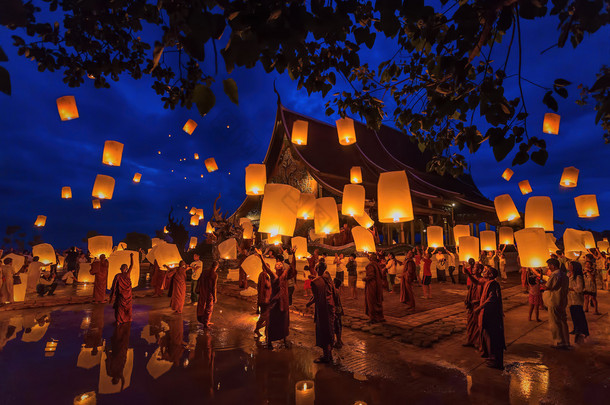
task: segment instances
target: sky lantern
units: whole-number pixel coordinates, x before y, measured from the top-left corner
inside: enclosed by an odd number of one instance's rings
[[[163,231],[163,233],[168,234],[166,233],[170,233],[169,232],[166,226],[164,226]]]
[[[604,252],[607,252],[610,247],[610,245],[608,241],[603,241],[603,240],[597,242],[597,249]]]
[[[218,170],[218,167],[214,158],[212,157],[213,158],[209,158],[204,161],[205,166],[208,172],[210,172],[210,173]]]
[[[109,266],[108,268],[107,289],[111,289],[115,275],[121,273],[120,269],[123,264],[127,265],[129,268],[130,262],[130,255],[134,253],[133,266],[130,274],[130,278],[133,288],[138,286],[140,275],[140,267],[139,252],[128,250],[118,250],[111,253],[108,257]]]
[[[492,251],[497,249],[496,232],[491,230],[480,231],[480,249],[483,251]]]
[[[208,222],[206,228],[206,233],[210,234],[214,232],[215,229],[214,228],[211,224],[212,223]]]
[[[39,256],[39,261],[45,265],[54,264],[56,263],[56,254],[54,249],[52,245],[47,243],[44,243],[33,246],[32,251],[32,256]]]
[[[154,247],[160,244],[164,243],[166,242],[162,239],[158,238],[151,238],[151,243],[152,247]]]
[[[410,221],[414,219],[412,202],[408,179],[405,171],[394,171],[381,173],[379,179],[377,188],[378,194],[378,218],[381,223],[394,223]]]
[[[66,121],[74,119],[79,118],[79,115],[74,96],[63,96],[56,100],[58,110],[61,121]]]
[[[530,184],[528,180],[524,180],[518,183],[518,185],[520,190],[523,195],[526,195],[532,192],[532,189]]]
[[[467,225],[455,225],[453,229],[453,232],[455,245],[459,247],[459,238],[463,236],[470,236],[470,227]]]
[[[368,229],[374,225],[374,222],[366,212],[364,212],[362,216],[354,216],[354,218],[358,223],[361,226]]]
[[[265,164],[249,164],[245,169],[245,179],[246,195],[262,195],[264,191],[264,187],[267,181],[266,172],[266,168]]]
[[[197,208],[196,207],[192,207],[189,212],[190,215],[195,215],[197,211]]]
[[[541,228],[549,232],[554,231],[553,216],[553,205],[550,197],[544,196],[535,196],[529,198],[526,204],[524,224],[525,224],[525,228]]]
[[[556,239],[552,233],[546,233],[547,247],[549,253],[553,253],[557,252],[558,248],[556,245]]]
[[[136,183],[140,183],[142,175],[141,173],[135,173],[133,178],[133,182]]]
[[[107,140],[104,145],[102,163],[111,166],[120,166],[121,164],[122,156],[124,145],[118,141]]]
[[[193,236],[190,238],[189,245],[189,249],[194,249],[197,245],[197,237]]]
[[[532,267],[537,268],[546,266],[546,262],[549,258],[547,243],[547,238],[545,232],[542,228],[525,228],[514,233],[521,266],[526,267]]]
[[[115,184],[115,180],[111,177],[106,175],[98,174],[95,180],[92,192],[92,196],[101,199],[112,199]]]
[[[467,262],[471,258],[478,260],[480,255],[479,244],[479,238],[472,236],[461,236],[458,243],[459,249],[459,257],[461,261]]]
[[[375,252],[376,248],[374,238],[372,233],[367,229],[361,226],[354,226],[351,230],[357,252],[362,252],[366,253],[371,252]]]
[[[577,186],[577,183],[579,174],[579,170],[572,166],[564,168],[560,181],[560,186],[568,188],[573,188]]]
[[[193,133],[197,126],[197,124],[194,120],[190,119],[188,119],[186,123],[185,123],[183,127],[183,131],[190,135]]]
[[[243,228],[243,239],[253,239],[254,235],[254,232],[253,225],[250,219],[246,217],[243,217],[239,219],[239,223],[242,228]]]
[[[301,194],[297,189],[291,186],[283,184],[266,184],[264,190],[264,194],[260,217],[259,232],[264,233],[268,233],[272,236],[279,235],[293,236],[297,215],[297,209]]]
[[[313,219],[314,215],[315,203],[316,198],[314,194],[308,193],[301,193],[300,196],[297,209],[297,217],[301,219]]]
[[[426,229],[427,239],[427,243],[428,247],[437,248],[444,246],[443,235],[443,228],[439,226],[428,226]]]
[[[192,217],[191,215],[190,224],[192,226],[198,226],[199,224],[199,220],[200,220],[198,215],[193,215]]]
[[[584,238],[584,231],[573,229],[568,227],[564,232],[563,236],[563,240],[564,248],[565,252],[581,252],[586,251],[585,243]]]
[[[34,225],[37,227],[44,227],[46,224],[47,217],[43,215],[38,215]]]
[[[127,244],[124,242],[120,242],[117,246],[115,250],[126,250],[127,248]]]
[[[512,169],[508,168],[503,172],[502,177],[504,180],[509,181],[512,177],[514,173]]]
[[[194,159],[197,160],[199,159],[199,157],[198,153],[194,153]]]
[[[585,248],[588,249],[592,249],[596,248],[596,243],[593,235],[592,232],[588,231],[582,231],[583,239]]]
[[[92,205],[93,209],[97,209],[96,210],[101,208],[101,203],[99,199],[93,199],[92,201]]]
[[[247,276],[252,282],[257,283],[258,279],[258,275],[260,274],[261,270],[261,263],[259,257],[253,254],[247,257],[241,264],[242,268],[247,275]]]
[[[593,218],[599,216],[599,211],[597,203],[596,196],[592,194],[590,195],[582,195],[574,198],[576,208],[579,218]]]
[[[282,243],[282,235],[278,235],[280,234],[276,235],[271,236],[270,234],[266,240],[266,243],[270,245],[272,245],[271,244],[276,246]]]
[[[195,215],[197,215],[199,218],[199,220],[203,220],[204,218],[204,213],[203,209],[197,209]]]
[[[102,253],[107,257],[109,257],[113,250],[113,241],[112,236],[97,235],[88,239],[88,249],[92,257],[99,258]]]
[[[495,197],[494,204],[498,218],[500,222],[511,221],[515,219],[520,217],[519,213],[510,195],[508,194],[504,194],[499,196]]]
[[[305,237],[301,237],[297,236],[298,237],[292,237],[291,240],[291,247],[293,248],[297,248],[295,255],[297,259],[304,259],[308,257],[307,243],[307,239]]]
[[[499,244],[504,245],[510,245],[514,244],[514,238],[513,229],[510,227],[501,227],[498,229],[499,235]]]
[[[177,266],[182,259],[182,258],[175,244],[165,243],[160,243],[152,248],[148,253],[146,257],[149,262],[153,263],[156,259],[159,266],[162,271],[167,271],[163,266],[166,265],[171,268]]]
[[[362,183],[362,171],[360,166],[353,166],[350,170],[350,182],[353,184],[358,184]]]
[[[335,199],[331,197],[317,198],[315,202],[314,221],[315,232],[318,234],[325,234],[327,235],[337,233],[339,232],[339,227],[338,210]]]
[[[340,144],[345,146],[350,145],[356,142],[356,137],[353,119],[346,117],[336,120],[336,124],[339,141]]]
[[[365,198],[365,190],[363,186],[355,184],[346,184],[343,189],[342,204],[342,215],[351,216],[361,216],[364,214]]]
[[[301,145],[302,146],[307,145],[308,133],[308,121],[300,120],[294,120],[293,124],[291,136],[291,140],[293,144]]]
[[[65,187],[62,187],[61,196],[62,194],[62,199],[70,199],[72,198],[72,194],[71,187],[67,186],[63,186]]]
[[[544,117],[543,126],[543,132],[547,134],[558,135],[560,122],[560,115],[553,113],[546,113]]]

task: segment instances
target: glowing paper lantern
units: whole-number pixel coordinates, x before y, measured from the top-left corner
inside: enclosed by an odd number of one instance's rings
[[[300,120],[296,120],[293,124],[291,136],[292,143],[299,145],[307,145],[308,133],[308,121]]]
[[[503,245],[510,245],[514,244],[514,240],[513,229],[510,227],[500,227],[499,230],[499,243]]]
[[[292,248],[297,248],[295,255],[297,259],[303,259],[307,257],[308,257],[307,243],[307,239],[303,237],[292,237],[291,240],[291,244]]]
[[[107,288],[111,289],[115,275],[119,274],[121,265],[125,264],[129,267],[130,263],[130,254],[134,253],[133,266],[130,274],[130,278],[133,289],[138,286],[140,275],[140,269],[139,254],[137,251],[123,250],[112,252],[108,257],[109,266],[108,271]]]
[[[245,179],[246,195],[259,195],[263,194],[265,185],[267,181],[266,178],[266,166],[263,164],[251,164],[246,167],[245,172]]]
[[[192,226],[198,226],[199,224],[199,216],[197,215],[193,215],[192,217],[191,215],[190,224]]]
[[[353,184],[358,184],[362,183],[362,172],[361,167],[357,166],[353,166],[350,170],[350,182]]]
[[[243,229],[243,239],[253,239],[254,237],[254,232],[253,225],[250,219],[246,217],[240,218],[240,222],[239,220],[240,225]]]
[[[127,244],[125,242],[121,242],[117,245],[116,250],[119,251],[126,250],[127,248]]]
[[[372,233],[367,229],[361,226],[355,226],[351,230],[355,245],[356,251],[368,253],[369,252],[375,252],[376,250],[374,238]]]
[[[584,231],[573,229],[568,227],[564,232],[563,236],[563,240],[564,248],[565,252],[581,252],[586,251],[585,243],[584,238]]]
[[[282,184],[267,184],[265,187],[261,211],[259,227],[259,232],[271,234],[269,236],[281,235],[292,236],[296,225],[297,209],[301,195],[297,189],[288,185]]]
[[[107,175],[97,174],[92,192],[92,196],[101,199],[112,199],[115,183],[115,179]]]
[[[336,126],[340,145],[350,145],[356,142],[356,137],[354,125],[354,121],[351,118],[345,117],[336,121]]]
[[[366,212],[361,216],[354,216],[354,218],[358,223],[361,226],[368,229],[374,225],[374,222]]]
[[[210,172],[210,173],[215,171],[218,170],[218,167],[214,158],[212,157],[213,158],[209,158],[204,161],[205,166],[208,172]]]
[[[594,249],[596,246],[595,240],[592,233],[589,231],[582,231],[583,239],[584,244],[586,249]]]
[[[461,237],[466,236],[470,236],[470,227],[467,225],[458,225],[454,226],[453,230],[455,245],[459,247],[460,246],[459,241]]]
[[[76,280],[80,283],[93,283],[95,280],[95,276],[90,274],[91,264],[89,263],[80,263],[79,266],[78,279]]]
[[[603,240],[597,242],[597,246],[598,250],[605,252],[607,252],[610,247],[610,245],[608,241],[603,241]]]
[[[152,237],[151,242],[152,247],[154,247],[160,244],[165,243],[165,241],[159,238],[153,238]]]
[[[99,199],[93,199],[92,202],[93,209],[100,209],[101,207],[101,203]]]
[[[593,218],[599,216],[599,211],[597,203],[596,196],[592,194],[590,195],[582,195],[574,198],[576,208],[579,218]]]
[[[210,234],[214,232],[215,229],[214,228],[211,224],[212,223],[208,222],[206,228],[206,233]]]
[[[200,221],[204,219],[204,213],[203,209],[197,209],[195,215],[197,215],[198,216]]]
[[[306,219],[313,219],[314,215],[315,203],[316,198],[314,194],[308,193],[301,193],[299,199],[297,207],[297,218],[308,220]]]
[[[426,230],[428,247],[436,248],[444,246],[443,237],[443,228],[439,226],[428,226]]]
[[[483,251],[489,251],[496,250],[497,247],[496,242],[496,235],[495,231],[487,230],[485,231],[481,231],[480,234],[480,249]]]
[[[560,186],[568,188],[573,188],[577,186],[577,183],[579,174],[579,170],[572,166],[564,168],[560,181]]]
[[[414,219],[412,202],[408,179],[405,171],[394,171],[381,173],[379,178],[377,190],[378,192],[378,215],[380,223],[393,223],[410,221]]]
[[[237,258],[237,242],[235,238],[229,238],[218,245],[219,258],[227,260],[233,260]]]
[[[278,245],[282,243],[282,236],[278,234],[279,235],[270,236],[266,239],[266,243],[269,244]]]
[[[480,255],[479,244],[479,238],[472,236],[461,236],[458,243],[459,249],[459,255],[460,259],[466,262],[471,258],[478,260]]]
[[[194,159],[197,160],[199,159],[199,157],[198,153],[194,153]]]
[[[353,216],[351,217],[364,215],[365,197],[365,190],[363,186],[355,184],[346,184],[343,189],[342,206],[342,215]]]
[[[122,143],[110,140],[107,140],[104,145],[102,163],[111,166],[120,166],[122,158],[123,149],[124,145]]]
[[[554,253],[558,250],[559,250],[557,246],[556,245],[556,239],[552,233],[546,233],[547,247],[549,253]]]
[[[72,198],[72,194],[71,187],[67,186],[63,187],[62,188],[62,193],[61,191],[62,199],[70,199]]]
[[[38,215],[34,225],[37,227],[43,227],[45,226],[47,217],[43,215]]]
[[[250,255],[242,262],[241,266],[244,271],[247,275],[250,280],[256,283],[258,282],[258,276],[262,270],[262,265],[260,260],[258,256],[254,255]]]
[[[188,119],[186,123],[185,123],[183,127],[183,131],[190,135],[192,135],[193,131],[196,129],[197,125],[197,124],[194,120],[190,119]]]
[[[314,214],[314,222],[315,232],[319,234],[323,233],[327,235],[337,233],[339,232],[339,227],[338,210],[335,199],[331,197],[324,197],[316,199]]]
[[[74,96],[63,96],[56,100],[58,110],[61,121],[65,121],[74,119],[79,118],[79,115]]]
[[[133,178],[133,182],[135,183],[139,183],[141,181],[141,177],[142,177],[141,173],[135,173]]]
[[[192,207],[189,212],[190,215],[195,215],[197,211],[197,208],[193,207]]]
[[[163,230],[163,234],[164,233],[166,234],[170,232],[168,231],[166,226],[164,226]]]
[[[519,213],[510,195],[508,194],[502,194],[504,195],[497,196],[494,200],[494,204],[498,218],[500,222],[511,221],[515,219],[520,217]]]
[[[503,172],[502,177],[504,180],[509,181],[512,177],[514,173],[512,169],[508,168]]]
[[[539,228],[525,228],[514,233],[521,266],[526,267],[542,267],[546,266],[546,260],[548,260],[549,256],[547,245],[547,238],[543,229]]]
[[[175,244],[170,244],[164,242],[157,245],[152,248],[148,253],[146,257],[149,262],[153,264],[155,259],[162,270],[166,270],[163,265],[166,265],[171,268],[177,266],[182,259],[180,254]]]
[[[194,249],[197,245],[197,237],[194,237],[194,236],[190,238],[189,247],[189,249]]]
[[[560,115],[553,113],[546,113],[544,117],[543,126],[543,132],[547,134],[557,135],[559,130],[560,120]]]
[[[519,188],[523,195],[526,195],[532,192],[532,189],[530,184],[528,180],[524,180],[518,183]]]
[[[88,239],[88,249],[92,257],[99,258],[102,253],[108,258],[112,252],[113,248],[113,241],[112,236],[97,235]]]
[[[525,224],[525,228],[541,228],[548,232],[554,231],[553,218],[553,206],[550,197],[542,196],[535,196],[529,198],[526,204],[524,224]]]

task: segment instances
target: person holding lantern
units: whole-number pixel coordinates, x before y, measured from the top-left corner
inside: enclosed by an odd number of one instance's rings
[[[210,324],[210,320],[213,310],[214,305],[217,301],[217,289],[216,291],[218,275],[216,271],[219,265],[218,261],[213,261],[211,267],[202,273],[199,279],[198,284],[199,299],[197,307],[197,318],[204,326],[204,328],[208,328]]]
[[[175,312],[177,314],[181,314],[183,309],[186,297],[186,272],[187,266],[185,262],[181,260],[178,266],[172,269],[171,269],[166,265],[163,266],[168,270],[167,278],[172,281],[171,297],[170,306]]]
[[[548,308],[549,316],[549,322],[553,339],[557,344],[552,347],[559,349],[568,349],[570,346],[568,330],[566,309],[568,302],[569,280],[565,272],[560,267],[558,259],[548,259],[547,264],[550,274],[549,279],[546,285],[545,293],[548,297],[545,302]]]
[[[542,274],[533,268],[528,269],[527,282],[529,290],[528,301],[530,306],[529,311],[529,321],[532,321],[532,315],[535,309],[536,321],[541,322],[539,315],[539,311],[541,306],[543,306],[541,285],[544,281],[542,279]]]
[[[115,275],[111,289],[109,302],[112,302],[114,297],[116,299],[113,305],[115,312],[115,317],[117,324],[132,322],[132,287],[130,275],[133,267],[133,252],[130,255],[130,263],[129,268],[126,263],[121,265],[119,274]]]
[[[153,265],[153,272],[151,284],[154,288],[154,292],[153,297],[160,297],[165,286],[166,281],[167,271],[161,270],[161,269],[157,261],[158,260],[154,260]]]
[[[275,274],[271,273],[270,277],[271,281],[271,293],[268,324],[268,337],[267,344],[269,348],[272,348],[272,342],[278,340],[282,340],[287,348],[288,346],[287,337],[289,334],[289,326],[290,320],[289,303],[288,279],[293,277],[296,272],[296,247],[291,250],[292,256],[292,262],[290,266],[284,267],[283,256],[276,257]]]
[[[308,307],[315,303],[314,317],[316,337],[316,346],[320,347],[323,351],[323,355],[314,361],[316,363],[332,363],[332,348],[334,341],[335,315],[336,317],[335,300],[335,289],[329,272],[325,271],[322,276],[316,277],[312,282],[312,288],[313,296],[307,304]]]
[[[93,303],[102,303],[106,302],[106,291],[108,279],[108,275],[109,263],[104,254],[100,254],[99,261],[97,258],[91,265],[90,274],[94,276]]]
[[[14,303],[13,284],[13,277],[15,273],[12,263],[12,259],[7,257],[3,261],[3,263],[0,267],[0,279],[3,279],[3,282],[0,282],[0,304],[9,303]]]
[[[262,336],[259,330],[268,325],[269,305],[271,297],[271,280],[267,270],[268,265],[267,265],[259,254],[262,264],[262,270],[258,277],[257,284],[257,312],[259,316],[254,330],[255,336],[258,340]],[[266,328],[266,336],[268,341],[268,328]]]
[[[194,305],[198,303],[198,281],[202,272],[203,264],[198,254],[193,254],[193,261],[189,267],[192,271],[191,280],[192,278],[191,287],[191,303]]]
[[[382,269],[379,264],[377,253],[371,253],[369,256],[369,263],[366,267],[366,274],[363,281],[365,282],[365,312],[370,318],[369,322],[372,323],[386,322],[383,313],[383,280]]]

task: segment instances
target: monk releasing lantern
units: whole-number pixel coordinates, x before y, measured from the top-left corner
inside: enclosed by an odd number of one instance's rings
[[[500,222],[511,221],[515,219],[520,217],[519,213],[510,195],[508,194],[502,194],[504,195],[497,196],[494,200],[494,204],[498,218]]]
[[[412,202],[408,179],[405,171],[394,171],[381,173],[379,179],[377,188],[378,194],[378,218],[381,223],[393,223],[410,221],[414,219]]]
[[[316,199],[314,215],[314,222],[315,232],[318,234],[333,234],[339,232],[339,228],[338,211],[335,199],[331,197],[324,197]]]
[[[358,223],[361,226],[368,229],[374,225],[374,222],[366,212],[361,216],[354,216],[354,218]]]
[[[101,201],[98,199],[93,199],[92,201],[92,205],[93,209],[97,209],[96,210],[101,208]]]
[[[364,215],[365,197],[365,190],[363,186],[354,184],[346,184],[343,189],[342,208],[342,215],[352,216],[352,217]]]
[[[189,245],[189,249],[194,249],[197,245],[197,237],[194,237],[194,236],[190,238]]]
[[[504,180],[509,181],[512,177],[514,173],[512,169],[508,168],[503,172],[502,177]]]
[[[32,251],[32,256],[39,256],[39,261],[45,265],[54,264],[56,263],[56,255],[53,246],[47,243],[44,243],[33,246]]]
[[[79,118],[79,115],[74,96],[63,96],[56,100],[58,110],[61,121],[65,121],[74,119]]]
[[[122,271],[120,269],[123,264],[130,266],[130,254],[134,254],[133,266],[130,274],[130,278],[133,288],[138,286],[140,275],[140,269],[139,252],[128,250],[119,250],[111,253],[108,257],[108,262],[109,266],[108,270],[107,289],[111,289],[114,277]]]
[[[436,248],[444,246],[443,237],[443,228],[439,226],[428,226],[426,230],[428,247]]]
[[[503,245],[510,245],[514,244],[514,238],[513,229],[510,227],[500,227],[499,230],[499,243]]]
[[[199,216],[197,215],[193,215],[192,217],[191,215],[190,224],[192,226],[198,226],[199,224]]]
[[[573,166],[564,168],[560,181],[560,186],[568,188],[573,188],[577,186],[577,183],[579,174],[579,170]]]
[[[546,113],[544,117],[543,126],[543,132],[547,134],[557,135],[559,131],[560,119],[560,115],[553,113]]]
[[[355,226],[351,230],[355,245],[356,251],[368,253],[369,252],[375,252],[376,250],[374,238],[372,233],[367,229],[361,226]]]
[[[266,168],[265,164],[251,164],[246,167],[245,172],[245,179],[246,195],[262,195],[264,191],[264,187],[267,181],[266,176]]]
[[[115,179],[107,175],[97,174],[92,192],[92,196],[101,199],[112,199],[115,183]]]
[[[259,232],[271,234],[269,236],[281,235],[292,236],[296,225],[297,209],[301,194],[296,188],[283,184],[267,184],[265,187],[260,217]]]
[[[356,142],[356,137],[354,125],[354,121],[351,118],[345,117],[336,121],[336,126],[340,145],[350,145]]]
[[[308,257],[307,244],[307,239],[304,237],[295,237],[291,238],[291,244],[292,248],[296,248],[297,249],[295,253],[296,258],[299,259],[303,259]]]
[[[362,183],[362,172],[361,167],[357,166],[353,166],[350,170],[350,182],[353,184],[358,184]]]
[[[550,197],[542,196],[529,197],[527,204],[526,202],[524,225],[525,223],[525,228],[540,228],[550,232],[554,231],[553,216],[553,205]]]
[[[34,225],[37,227],[43,227],[46,225],[46,221],[47,217],[43,215],[38,215]]]
[[[196,128],[198,124],[193,120],[192,119],[188,119],[186,123],[185,123],[183,127],[183,131],[190,135],[192,135],[193,132]]]
[[[599,216],[599,211],[595,195],[582,195],[574,198],[576,208],[579,218],[593,218]]]
[[[467,225],[457,225],[453,227],[454,240],[455,244],[458,248],[460,246],[459,241],[460,237],[466,236],[470,236],[470,227]]]
[[[140,174],[142,173],[135,173],[133,178],[133,182],[136,183],[140,183],[142,175]]]
[[[460,260],[467,262],[471,258],[478,260],[480,255],[479,244],[479,238],[472,236],[463,236],[459,238],[459,256]]]
[[[250,219],[246,217],[244,217],[239,220],[240,225],[243,229],[243,239],[253,239],[254,237],[254,232],[253,225]]]
[[[546,235],[543,229],[539,228],[526,228],[515,232],[514,235],[519,255],[521,266],[526,267],[542,267],[546,266],[546,262],[549,258]]]
[[[206,233],[210,234],[214,232],[215,229],[214,228],[211,224],[212,223],[208,222],[206,228]]]
[[[314,216],[315,202],[316,199],[314,194],[308,193],[301,193],[300,196],[297,209],[297,218],[308,220],[306,219],[313,219]]]
[[[293,124],[291,136],[292,143],[303,146],[307,145],[308,135],[308,121],[300,120],[296,120]]]
[[[62,193],[61,191],[62,199],[70,199],[72,198],[72,194],[71,187],[67,186],[63,187],[62,188]]]
[[[112,252],[113,248],[113,241],[111,236],[98,235],[90,238],[88,238],[88,249],[92,257],[99,258],[102,253],[108,258]]]
[[[214,158],[212,157],[213,158],[209,158],[204,161],[205,166],[208,172],[210,172],[210,173],[218,170],[218,167]]]
[[[111,166],[120,166],[121,164],[122,156],[124,145],[118,141],[107,140],[104,145],[102,163]]]
[[[524,180],[518,183],[518,185],[520,190],[523,195],[526,195],[532,192],[532,189],[530,184],[528,180]]]
[[[496,242],[496,235],[495,231],[487,230],[485,231],[481,231],[480,234],[480,249],[485,251],[489,251],[496,250],[497,247]]]

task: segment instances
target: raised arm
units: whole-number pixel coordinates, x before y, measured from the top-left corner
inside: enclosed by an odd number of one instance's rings
[[[131,272],[133,267],[134,261],[133,257],[134,255],[132,252],[130,255],[130,263],[127,274],[130,275]]]

